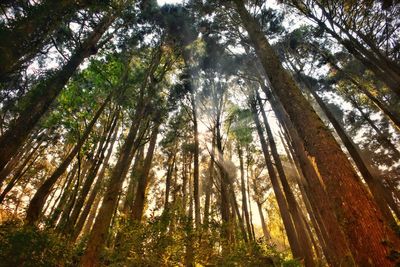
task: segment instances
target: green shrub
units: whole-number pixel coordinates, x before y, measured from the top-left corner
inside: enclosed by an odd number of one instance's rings
[[[0,266],[10,267],[11,266],[32,266],[39,267],[44,266],[48,267],[55,266],[70,266],[73,253],[72,247],[63,239],[58,236],[53,232],[49,230],[41,230],[35,227],[24,226],[21,222],[15,221],[8,221],[0,225]]]

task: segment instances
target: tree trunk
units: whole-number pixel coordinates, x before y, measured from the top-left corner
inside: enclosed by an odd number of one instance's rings
[[[66,176],[65,181],[62,187],[61,186],[62,190],[59,195],[58,199],[54,204],[53,213],[52,211],[51,216],[48,220],[46,224],[47,227],[50,228],[54,227],[66,205],[66,203],[69,198],[72,191],[73,184],[76,172],[77,172],[78,168],[78,163],[75,163],[72,169]]]
[[[233,236],[231,224],[232,224],[231,220],[229,195],[230,193],[228,175],[223,167],[224,161],[224,156],[223,152],[222,141],[220,115],[220,109],[218,109],[216,118],[215,135],[217,155],[212,155],[212,160],[214,160],[218,167],[219,171],[220,182],[221,200],[220,205],[223,227],[221,235],[224,241],[223,247],[223,251],[229,250]]]
[[[95,156],[95,161],[92,165],[83,184],[72,211],[67,221],[67,225],[63,229],[64,233],[69,233],[73,231],[73,227],[75,224],[82,209],[84,203],[96,177],[101,164],[103,160],[105,151],[108,145],[111,140],[118,121],[118,117],[119,116],[115,115],[111,124],[109,127],[107,137],[104,135],[102,139],[99,143],[100,143]]]
[[[367,165],[363,159],[356,145],[347,134],[343,128],[318,94],[310,87],[306,84],[304,87],[314,98],[322,110],[329,120],[354,161],[354,162],[368,186],[373,197],[381,211],[383,215],[386,219],[389,224],[393,226],[397,225],[395,220],[392,214],[384,197],[385,194],[391,194],[391,192],[387,190],[381,182],[377,180],[370,172]]]
[[[260,219],[261,220],[262,228],[265,240],[268,242],[271,240],[271,236],[266,223],[262,209],[262,206],[260,202],[256,202],[258,208]]]
[[[23,144],[40,119],[47,111],[64,87],[70,78],[76,71],[80,64],[88,57],[96,53],[97,49],[96,46],[104,33],[116,18],[113,16],[106,16],[94,29],[92,33],[87,38],[74,52],[67,64],[57,71],[49,78],[41,82],[29,92],[27,96],[22,100],[25,104],[24,109],[9,130],[0,137],[0,172],[14,155],[15,156],[19,149]]]
[[[150,137],[150,141],[146,156],[143,164],[143,168],[141,172],[138,177],[138,184],[135,199],[133,204],[132,211],[131,219],[134,221],[141,222],[143,214],[145,205],[146,197],[147,186],[150,178],[149,175],[151,169],[152,161],[156,145],[157,138],[159,131],[159,127],[161,122],[155,122],[155,124]]]
[[[115,166],[110,176],[110,179],[99,211],[90,234],[86,250],[82,257],[79,265],[84,267],[99,266],[99,258],[107,237],[108,231],[121,189],[124,179],[129,168],[132,157],[138,146],[136,139],[138,131],[138,126],[141,119],[142,112],[136,112],[134,120],[133,120],[128,134],[122,147]],[[140,110],[139,106],[136,110]]]
[[[72,150],[60,165],[54,172],[39,188],[32,199],[27,210],[27,214],[26,218],[27,224],[31,225],[36,224],[38,220],[44,204],[48,195],[53,187],[60,177],[66,170],[74,158],[78,153],[88,137],[91,132],[93,127],[102,113],[108,103],[111,99],[111,93],[98,110],[90,122],[87,126],[83,134],[79,139],[73,150]]]
[[[32,7],[31,12],[27,12],[28,15],[13,21],[10,28],[4,27],[2,33],[2,37],[0,41],[0,81],[6,81],[9,76],[14,72],[19,70],[21,66],[37,54],[49,40],[51,34],[59,28],[68,16],[72,15],[78,10],[87,6],[89,1],[76,1],[64,0],[55,2],[51,0],[46,0]]]
[[[396,145],[392,143],[388,136],[383,133],[377,126],[367,113],[365,113],[356,100],[350,93],[347,93],[347,98],[360,113],[362,117],[370,126],[377,134],[379,136],[379,140],[382,146],[389,149],[390,150],[393,161],[396,161],[400,160],[400,152],[396,146]]]
[[[39,156],[40,155],[36,155],[29,163],[29,160],[32,158],[28,157],[27,158],[16,172],[11,180],[12,181],[9,181],[7,185],[1,193],[0,196],[0,204],[2,203],[5,197],[19,181],[32,166],[35,162]]]
[[[328,248],[326,241],[328,235],[324,226],[323,220],[321,217],[320,213],[316,207],[311,205],[308,194],[303,182],[305,179],[301,170],[300,164],[296,158],[294,157],[294,153],[293,149],[289,149],[284,139],[279,132],[279,135],[289,161],[296,170],[297,174],[298,174],[297,179],[297,183],[299,187],[303,200],[311,220],[312,224],[321,246],[324,254],[327,259],[328,263],[332,262],[336,262],[335,255],[332,251],[334,249]],[[314,250],[318,251],[318,247]]]
[[[27,154],[20,165],[18,169],[14,174],[14,177],[9,181],[7,185],[3,191],[0,196],[0,205],[4,199],[5,195],[10,191],[29,168],[30,167],[26,168],[26,166],[32,158],[42,143],[40,141],[31,151],[27,151]],[[6,179],[8,175],[11,171],[11,168],[8,174],[4,173],[4,180],[0,178],[0,184]],[[30,166],[34,163],[38,156],[36,156],[34,160],[31,161]],[[5,170],[9,168],[5,168],[4,170]],[[22,159],[23,158],[19,159],[22,160]]]
[[[385,222],[379,210],[363,186],[351,164],[336,142],[334,138],[314,111],[303,95],[291,76],[284,70],[277,56],[265,37],[258,24],[251,16],[241,0],[235,0],[236,8],[247,31],[255,47],[256,52],[260,59],[273,87],[304,143],[306,151],[319,173],[334,207],[335,212],[349,243],[355,259],[358,264],[364,266],[391,266],[395,263],[387,257],[393,252],[400,250],[399,240],[395,233]],[[389,240],[383,243],[382,240]]]
[[[126,216],[127,216],[132,213],[132,210],[135,197],[135,192],[137,191],[138,179],[139,176],[143,169],[144,148],[144,144],[137,152],[136,154],[134,163],[132,167],[131,172],[129,183],[124,203],[123,211]]]
[[[96,217],[99,206],[103,198],[101,195],[94,195],[94,200],[89,210],[90,212],[87,218],[87,220],[83,221],[84,223],[84,227],[82,231],[82,235],[84,236],[88,236],[89,235]],[[76,236],[75,240],[77,238]]]
[[[346,239],[341,229],[337,219],[334,213],[333,208],[324,189],[319,175],[314,168],[312,163],[305,152],[304,143],[300,138],[296,129],[295,129],[286,112],[283,108],[281,104],[267,87],[263,85],[263,90],[268,97],[271,105],[280,123],[284,126],[286,131],[290,136],[290,139],[287,135],[288,141],[291,145],[291,152],[294,157],[296,164],[298,161],[298,166],[302,173],[304,178],[299,181],[299,187],[304,189],[311,204],[314,212],[311,214],[315,214],[320,228],[325,237],[325,241],[329,243],[328,250],[326,255],[330,265],[335,266],[339,266],[344,263],[352,262],[352,256]]]
[[[204,219],[203,217],[204,224],[207,228],[208,227],[209,221],[210,208],[211,198],[212,188],[214,181],[214,176],[215,172],[214,169],[215,169],[214,165],[215,145],[215,138],[214,129],[212,134],[211,153],[210,151],[211,156],[209,166],[209,177],[206,184],[205,200],[204,211]]]
[[[30,138],[34,140],[29,140],[25,146],[13,157],[3,169],[0,173],[0,187],[1,189],[3,183],[14,169],[21,161],[22,160],[27,157],[32,157],[33,153],[41,146],[44,140],[44,135],[39,135],[36,139],[36,145],[34,139],[36,138]]]
[[[103,165],[100,171],[95,184],[89,197],[87,201],[84,209],[80,215],[78,221],[75,226],[72,235],[71,239],[74,241],[77,239],[85,223],[90,226],[89,228],[85,227],[84,233],[88,233],[89,231],[94,219],[101,197],[98,197],[99,192],[104,181],[104,177],[109,164],[109,163],[116,141],[119,127],[116,127],[115,132],[114,130],[113,136],[109,143],[111,144],[108,149],[107,154],[103,162]],[[91,210],[96,210],[92,213]],[[88,221],[85,220],[88,216]]]
[[[255,232],[254,228],[253,219],[253,215],[252,211],[251,200],[249,176],[249,155],[248,157],[249,152],[248,145],[246,148],[247,157],[246,164],[246,178],[247,186],[246,191],[247,189],[248,203],[249,213],[250,219],[250,223],[252,232],[253,240],[256,240]]]
[[[172,153],[168,158],[167,163],[168,164],[166,178],[165,200],[164,205],[164,212],[168,212],[169,206],[169,202],[171,186],[171,182],[174,171],[175,166],[176,164],[177,148],[177,144],[176,144]]]
[[[349,81],[355,85],[360,92],[368,97],[375,106],[385,114],[392,123],[395,128],[400,131],[400,117],[395,114],[380,100],[375,96],[366,88],[354,77],[349,73],[348,73],[339,67],[334,61],[331,57],[327,56],[322,53],[320,53],[324,58],[324,59],[329,61],[329,62],[333,67],[333,68],[339,72]]]
[[[237,148],[240,166],[241,189],[242,197],[242,207],[245,220],[248,234],[249,235],[249,239],[252,239],[252,233],[248,208],[247,203],[246,188],[245,181],[244,164],[243,155],[243,151],[239,143]]]
[[[234,190],[233,184],[234,183],[230,182],[230,187],[229,185],[230,191],[231,201],[233,209],[233,214],[237,214],[236,215],[238,219],[238,222],[240,230],[241,231],[244,242],[247,243],[249,239],[248,236],[249,233],[246,232],[245,223],[243,219],[243,216],[240,214],[238,202],[237,202]],[[230,181],[232,180],[229,176],[228,178]]]
[[[196,228],[199,228],[201,223],[200,206],[199,182],[199,149],[198,126],[197,115],[196,104],[196,100],[194,95],[193,86],[190,94],[191,98],[192,112],[193,127],[194,143],[194,155],[193,161],[194,165],[193,174],[193,180],[194,200],[195,222]]]
[[[367,68],[373,72],[377,78],[383,82],[395,93],[400,97],[400,68],[397,63],[387,58],[380,57],[382,53],[375,54],[370,50],[369,50],[355,38],[354,34],[355,34],[365,41],[367,39],[359,32],[349,32],[348,28],[344,27],[338,23],[334,21],[332,17],[320,2],[316,1],[312,3],[317,5],[322,13],[326,18],[326,22],[319,18],[307,9],[304,9],[300,1],[292,1],[295,7],[316,22],[319,26],[324,28],[328,33],[340,43],[357,59]],[[338,29],[348,38],[344,38],[333,29],[329,28],[326,23],[328,23],[333,27]],[[373,45],[371,47],[371,42],[367,42],[373,50],[377,47]]]
[[[274,138],[265,113],[262,101],[259,95],[258,90],[255,90],[255,94],[261,113],[269,142],[270,147],[272,156],[274,160],[276,168],[278,172],[282,186],[288,205],[290,214],[291,213],[296,230],[299,243],[301,247],[305,257],[305,266],[315,266],[313,258],[312,248],[310,240],[306,230],[306,227],[302,219],[303,215],[298,205],[294,195],[287,180],[287,178],[275,144]]]
[[[256,126],[257,131],[261,145],[267,167],[268,172],[279,208],[284,226],[286,231],[291,250],[294,258],[298,258],[302,259],[306,257],[300,245],[298,238],[291,216],[289,212],[289,208],[284,195],[281,188],[277,177],[275,171],[274,167],[270,158],[268,146],[264,136],[262,127],[258,117],[256,105],[255,100],[251,100],[251,108],[254,122]]]

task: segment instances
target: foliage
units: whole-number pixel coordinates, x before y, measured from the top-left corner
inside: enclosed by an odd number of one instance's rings
[[[148,220],[145,224],[140,224],[132,222],[124,223],[114,229],[117,237],[116,243],[113,249],[106,250],[103,256],[103,261],[109,266],[176,266],[181,262],[184,257],[184,231],[175,231],[172,235],[168,229],[170,223],[167,216],[161,216]]]
[[[73,247],[69,244],[65,238],[61,238],[52,230],[41,230],[35,227],[23,226],[21,221],[6,221],[0,225],[0,266],[33,266],[37,267],[64,266],[68,266],[72,263]]]

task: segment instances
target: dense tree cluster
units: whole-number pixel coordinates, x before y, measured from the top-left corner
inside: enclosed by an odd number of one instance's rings
[[[400,262],[399,220],[400,216],[400,20],[400,6],[397,1],[285,0],[272,4],[268,1],[238,0],[201,1],[191,0],[159,6],[155,0],[19,0],[0,3],[0,266],[345,266],[397,266]]]

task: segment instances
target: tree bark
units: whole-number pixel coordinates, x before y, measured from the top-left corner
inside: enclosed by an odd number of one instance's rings
[[[151,169],[152,161],[156,145],[156,142],[159,131],[160,122],[155,122],[155,124],[150,137],[150,141],[146,156],[143,164],[143,168],[141,172],[138,177],[138,184],[134,202],[133,204],[131,218],[134,221],[141,222],[143,215],[145,204],[147,187],[150,179],[149,174]]]
[[[271,240],[271,236],[266,223],[262,209],[262,206],[260,202],[256,202],[258,208],[260,219],[261,220],[262,228],[265,240],[268,242]]]
[[[193,180],[194,200],[195,222],[196,228],[199,228],[201,223],[200,206],[199,182],[199,148],[198,127],[197,112],[196,101],[194,93],[194,89],[192,85],[191,87],[192,89],[190,93],[192,109],[193,132],[194,138],[194,155],[193,162],[194,166],[193,173]]]
[[[303,86],[314,98],[322,110],[329,120],[354,161],[354,162],[368,186],[373,197],[381,211],[383,215],[389,224],[393,226],[397,225],[395,220],[384,197],[385,194],[391,194],[391,192],[386,189],[383,184],[379,181],[371,174],[367,165],[363,159],[356,145],[347,134],[343,128],[318,94],[311,88],[307,85]]]
[[[304,252],[300,245],[294,224],[292,220],[291,214],[289,212],[289,208],[284,195],[280,186],[274,167],[270,158],[269,149],[266,141],[264,136],[262,127],[258,117],[257,111],[256,104],[255,100],[249,100],[251,101],[250,105],[254,121],[261,145],[265,161],[274,192],[279,208],[288,239],[292,253],[294,258],[299,258],[301,259],[306,258]]]
[[[274,94],[263,84],[264,93],[268,96],[271,106],[280,122],[284,127],[287,133],[286,137],[290,148],[291,154],[294,156],[295,162],[301,171],[305,179],[299,180],[299,187],[304,189],[310,202],[317,219],[320,228],[325,237],[324,240],[330,245],[325,247],[330,249],[326,255],[330,265],[335,266],[339,266],[345,263],[353,262],[353,258],[349,249],[347,241],[335,215],[331,204],[321,182],[320,176],[314,168],[312,163],[306,154],[303,141],[300,138],[297,131],[290,120],[288,115]]]
[[[311,220],[312,224],[321,246],[328,263],[336,262],[335,253],[331,252],[335,250],[333,248],[329,248],[325,239],[329,239],[323,220],[320,213],[314,204],[312,206],[309,198],[310,192],[306,190],[304,184],[305,178],[303,173],[302,173],[300,164],[295,156],[295,153],[292,148],[288,148],[288,145],[285,140],[279,132],[279,135],[289,161],[296,170],[298,175],[297,178],[297,183],[299,187],[303,200]],[[330,265],[335,266],[334,263]],[[318,248],[315,249],[317,252]]]
[[[259,95],[258,90],[255,90],[255,96],[257,100],[260,109],[267,135],[272,156],[274,160],[276,168],[278,172],[282,186],[288,205],[290,214],[291,213],[296,230],[299,243],[301,247],[305,257],[305,265],[308,266],[314,266],[314,264],[311,242],[306,230],[306,227],[302,218],[303,216],[293,193],[287,180],[287,178],[275,144],[274,138],[265,113],[262,101]]]
[[[119,127],[116,127],[115,132],[114,130],[113,136],[109,143],[110,143],[107,153],[103,162],[103,164],[98,176],[95,184],[86,203],[84,210],[81,213],[72,233],[71,238],[74,242],[76,240],[81,232],[83,227],[86,221],[86,225],[90,227],[85,227],[84,233],[88,233],[92,224],[101,198],[98,195],[100,191],[101,187],[104,182],[105,173],[108,167],[109,163],[116,141]]]
[[[210,206],[211,200],[212,188],[214,181],[215,168],[214,165],[215,145],[215,134],[213,129],[212,133],[211,152],[210,151],[211,156],[209,166],[209,177],[206,184],[205,200],[203,221],[205,226],[208,227],[209,222]]]
[[[400,249],[399,240],[395,233],[385,222],[379,210],[366,191],[346,156],[341,150],[334,138],[314,111],[303,95],[291,76],[284,70],[277,56],[265,37],[258,24],[251,16],[241,0],[235,0],[237,10],[255,48],[257,54],[260,59],[274,89],[303,141],[307,153],[321,177],[332,203],[339,222],[346,236],[355,259],[358,264],[364,266],[391,266],[395,263],[387,257],[393,252]],[[388,240],[384,244],[381,240]]]
[[[79,194],[77,197],[75,204],[67,221],[66,225],[63,230],[64,233],[71,233],[73,230],[73,226],[75,225],[79,215],[82,210],[83,205],[87,197],[95,179],[98,171],[103,160],[105,151],[108,145],[111,140],[118,121],[118,115],[115,115],[111,124],[109,127],[107,137],[103,137],[99,144],[98,151],[95,156],[95,161],[92,165],[88,172],[87,176],[82,186]]]
[[[141,173],[143,168],[144,150],[144,145],[140,148],[139,148],[136,154],[134,163],[132,167],[131,172],[129,183],[124,203],[123,211],[127,217],[128,215],[132,213],[132,210],[135,197],[135,192],[137,191],[138,181],[139,174]]]
[[[138,131],[138,126],[140,122],[142,113],[137,111],[124,144],[118,157],[117,162],[111,174],[107,189],[103,198],[103,201],[90,234],[86,250],[82,257],[79,265],[84,267],[99,266],[99,257],[107,238],[108,231],[121,189],[124,180],[134,153],[137,149],[138,143],[136,139]],[[139,110],[140,106],[136,109]]]
[[[242,207],[245,220],[246,224],[247,231],[248,233],[249,239],[252,239],[252,233],[248,208],[247,203],[246,189],[245,178],[244,168],[243,151],[239,143],[237,149],[238,153],[240,169],[241,186],[242,200]]]
[[[171,186],[172,177],[173,175],[174,169],[176,165],[177,147],[177,142],[172,152],[173,153],[169,155],[167,162],[168,168],[167,166],[166,182],[165,197],[164,208],[164,212],[168,212],[169,206],[169,202]]]

